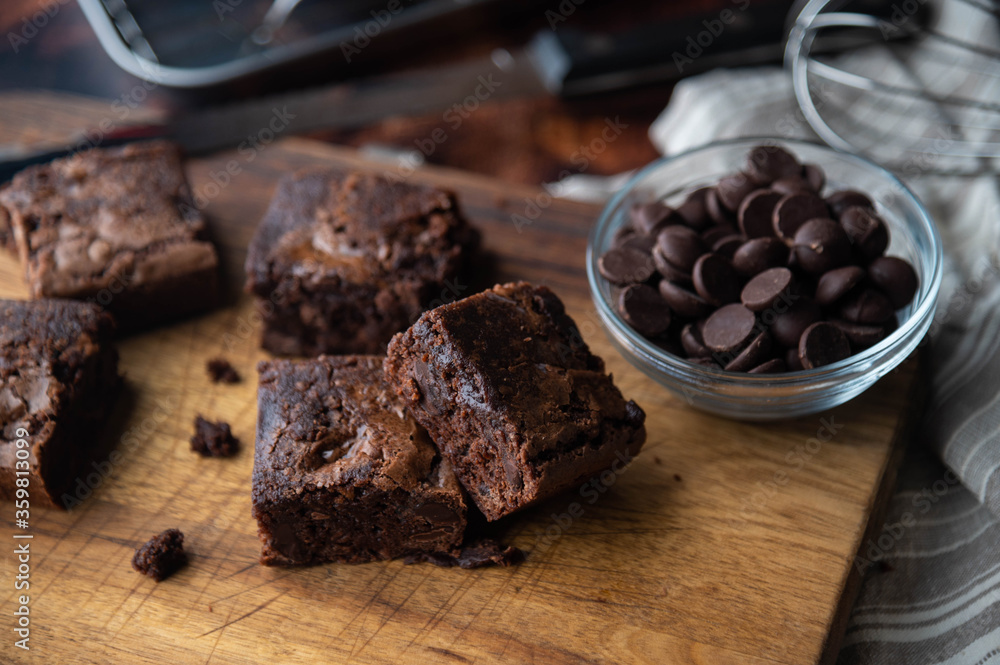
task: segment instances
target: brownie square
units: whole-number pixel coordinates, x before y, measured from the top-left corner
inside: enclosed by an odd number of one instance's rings
[[[644,413],[633,401],[625,401],[599,358],[590,352],[558,297],[547,288],[520,283],[503,285],[427,312],[413,326],[390,341],[385,368],[389,381],[433,439],[478,507],[492,521],[568,488],[613,465],[626,465],[645,441]]]
[[[299,172],[283,179],[250,245],[246,264],[247,290],[257,296],[264,323],[262,346],[273,353],[287,355],[382,353],[392,335],[406,328],[435,300],[468,286],[462,282],[471,251],[478,245],[478,233],[461,218],[455,196],[448,191],[391,180],[379,175],[315,170]]]
[[[0,192],[0,203],[10,215],[10,224],[33,298],[58,297],[94,301],[110,310],[123,328],[143,327],[207,309],[216,303],[218,287],[218,255],[207,237],[205,220],[192,203],[177,147],[168,142],[156,141],[106,149],[94,149],[26,169],[15,176],[9,188]]]
[[[0,432],[0,498],[16,498],[17,480],[27,478],[31,504],[47,503],[59,507],[80,500],[75,495],[77,481],[97,471],[91,464],[108,452],[98,436],[122,383],[117,372],[118,354],[111,342],[114,326],[112,318],[95,305],[71,301],[45,300],[28,302],[0,300]]]
[[[461,490],[448,463],[440,459],[425,431],[409,415],[384,380],[381,357],[369,356],[321,357],[307,361],[269,360],[259,364],[258,419],[253,476],[253,510],[262,544],[261,562],[267,565],[313,564],[332,561],[359,562],[394,558],[414,553],[451,551],[461,543],[466,523],[466,507]]]

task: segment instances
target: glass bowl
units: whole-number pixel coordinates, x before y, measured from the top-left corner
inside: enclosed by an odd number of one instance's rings
[[[586,261],[590,289],[600,320],[614,346],[632,364],[696,408],[733,419],[763,421],[791,418],[824,411],[858,396],[912,353],[930,327],[942,278],[942,253],[940,239],[928,212],[910,190],[891,173],[869,161],[809,142],[768,138],[742,138],[701,147],[676,156],[660,159],[641,170],[608,202],[590,235]],[[627,222],[629,208],[633,203],[659,200],[677,206],[689,190],[715,184],[721,177],[741,169],[751,148],[763,144],[778,144],[795,154],[801,162],[818,164],[828,176],[824,193],[839,189],[856,189],[869,195],[889,228],[891,241],[886,254],[903,258],[912,264],[920,282],[912,303],[897,312],[899,327],[879,343],[837,363],[810,370],[764,375],[737,373],[698,365],[669,353],[633,330],[615,310],[613,286],[598,273],[597,260],[610,246],[615,232]]]

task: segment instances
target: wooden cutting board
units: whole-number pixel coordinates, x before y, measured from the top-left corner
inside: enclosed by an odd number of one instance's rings
[[[422,168],[412,178],[456,189],[469,218],[482,230],[496,281],[524,279],[549,285],[562,297],[594,351],[605,358],[624,394],[642,404],[648,415],[648,444],[607,491],[570,492],[502,523],[507,539],[528,553],[521,566],[467,571],[393,562],[291,569],[261,567],[250,501],[257,361],[267,356],[256,346],[260,324],[247,297],[238,296],[245,248],[281,174],[307,164],[384,169],[349,151],[299,139],[276,142],[252,157],[235,151],[193,161],[188,171],[220,244],[233,297],[230,306],[201,318],[126,340],[120,344],[127,389],[111,427],[123,459],[85,479],[83,504],[68,512],[34,509],[31,515],[31,652],[12,648],[14,555],[5,547],[3,562],[4,661],[48,663],[579,663],[832,663],[858,580],[854,558],[892,480],[917,368],[912,360],[855,401],[828,413],[778,425],[741,424],[698,413],[641,374],[613,351],[598,324],[585,282],[584,249],[597,206],[539,198],[539,191],[451,170]],[[191,564],[160,585],[130,570],[133,548],[168,526],[184,531]],[[196,414],[228,421],[245,445],[235,460],[203,459],[190,452],[188,441]],[[212,385],[205,372],[205,360],[221,355],[231,360],[246,380],[236,386]],[[0,256],[0,296],[26,297],[14,259]],[[0,538],[13,543],[13,505],[0,506]],[[511,215],[523,215],[533,201],[540,213],[531,225],[516,228]]]

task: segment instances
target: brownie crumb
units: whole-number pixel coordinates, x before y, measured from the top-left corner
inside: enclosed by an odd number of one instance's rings
[[[682,481],[682,477],[678,474],[675,473],[673,477],[676,482],[680,482]]]
[[[443,567],[458,567],[469,569],[492,565],[498,565],[506,567],[519,563],[524,560],[524,553],[518,548],[511,546],[504,547],[495,540],[487,538],[472,543],[450,552],[426,553],[417,553],[407,556],[404,560],[405,564],[428,562]]]
[[[153,537],[137,549],[132,560],[132,567],[137,571],[152,578],[158,582],[167,578],[187,562],[187,556],[183,549],[183,534],[177,529],[169,529]]]
[[[239,440],[232,435],[229,424],[222,422],[213,423],[198,415],[195,422],[195,434],[190,440],[192,451],[196,452],[205,457],[229,457],[235,455],[239,449]]]
[[[241,381],[241,377],[229,362],[224,358],[219,357],[208,360],[206,366],[208,372],[213,383],[235,384]]]
[[[654,463],[658,465],[662,465],[662,460],[658,456],[654,456],[653,459]]]

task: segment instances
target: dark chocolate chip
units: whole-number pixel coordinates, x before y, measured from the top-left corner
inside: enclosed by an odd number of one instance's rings
[[[851,265],[838,268],[825,272],[818,281],[815,293],[815,301],[823,306],[830,306],[845,296],[864,279],[865,271],[858,266]]]
[[[735,214],[729,211],[720,201],[716,188],[712,188],[709,192],[706,193],[705,200],[706,210],[710,219],[716,224],[734,224],[736,220]]]
[[[711,355],[711,351],[705,344],[702,335],[702,329],[705,321],[699,321],[686,324],[681,331],[681,343],[684,350],[688,357],[707,357]]]
[[[634,229],[641,234],[655,236],[659,231],[670,223],[674,213],[673,209],[661,202],[653,202],[649,203],[635,204],[630,208],[630,218]]]
[[[810,325],[822,319],[822,313],[820,308],[811,298],[799,297],[789,308],[786,312],[778,313],[769,325],[767,316],[762,318],[763,323],[769,326],[769,330],[776,341],[784,347],[796,347],[803,331]]]
[[[685,319],[700,318],[708,315],[712,311],[712,306],[695,293],[667,280],[662,280],[659,285],[660,294],[674,312]]]
[[[889,244],[889,237],[888,228],[884,221],[868,208],[857,206],[852,206],[844,211],[840,216],[840,222],[851,242],[858,250],[866,261],[870,261],[883,254]]]
[[[750,239],[737,249],[733,256],[732,263],[735,269],[745,275],[750,276],[755,275],[769,268],[786,265],[789,257],[789,249],[783,242],[773,236]]]
[[[810,186],[814,192],[819,193],[824,187],[826,179],[824,171],[818,165],[812,164],[804,164],[802,170],[802,176]]]
[[[719,201],[731,212],[736,212],[745,198],[758,187],[745,173],[737,173],[722,178],[717,185],[716,190]]]
[[[775,267],[760,273],[751,279],[743,288],[741,294],[741,301],[745,307],[754,312],[762,312],[773,307],[784,294],[786,297],[793,282],[793,274],[787,267]]]
[[[811,369],[831,364],[849,357],[851,353],[848,340],[844,333],[836,326],[827,322],[819,322],[811,325],[803,332],[798,347],[799,357],[804,368]]]
[[[872,283],[880,289],[887,296],[895,309],[904,307],[911,302],[918,288],[918,281],[915,271],[909,263],[900,258],[883,256],[875,259],[869,264],[867,273]]]
[[[787,367],[787,371],[800,371],[804,369],[799,358],[797,345],[796,347],[788,348],[785,354],[785,363]]]
[[[883,324],[893,316],[894,309],[888,297],[878,290],[873,288],[866,288],[848,296],[840,306],[840,316],[850,322],[865,324]]]
[[[859,206],[874,209],[874,206],[870,198],[864,194],[853,190],[841,190],[832,193],[826,197],[826,202],[834,216],[838,218],[850,207]]]
[[[676,208],[676,212],[683,219],[685,224],[694,229],[699,230],[704,228],[711,223],[706,207],[706,197],[711,188],[707,187],[702,187],[688,194],[683,203]]]
[[[712,252],[731,260],[734,255],[736,250],[742,245],[745,239],[743,235],[739,234],[732,234],[719,239],[711,248]]]
[[[788,371],[788,367],[784,359],[778,358],[773,358],[749,370],[748,373],[753,374],[774,374],[783,373]]]
[[[829,322],[838,327],[846,336],[854,348],[860,349],[867,348],[876,344],[886,337],[888,333],[887,326],[872,326],[849,322],[849,321],[833,319]]]
[[[798,264],[805,272],[815,275],[819,275],[849,262],[851,258],[851,249],[850,242],[844,229],[832,219],[821,218],[809,220],[801,226],[795,235],[793,248]]]
[[[732,361],[725,365],[724,369],[736,372],[746,372],[766,361],[770,356],[772,345],[770,335],[764,330],[752,340]]]
[[[687,285],[691,283],[691,276],[690,272],[685,272],[674,266],[664,258],[659,247],[654,247],[652,254],[654,265],[662,277],[671,281]]]
[[[710,349],[717,352],[736,352],[743,349],[752,338],[755,332],[756,319],[752,311],[739,304],[730,304],[719,308],[706,320],[702,332],[704,343]]]
[[[721,366],[710,357],[693,357],[686,359],[691,363],[715,369],[721,369]]]
[[[793,244],[794,237],[801,226],[812,219],[825,217],[829,215],[828,208],[821,198],[814,194],[805,192],[785,196],[779,200],[774,209],[771,220],[773,233],[789,245]]]
[[[697,233],[686,226],[669,226],[660,232],[657,239],[657,244],[661,254],[668,262],[682,272],[690,273],[696,260],[708,250]]]
[[[710,247],[723,238],[737,233],[737,229],[730,225],[725,224],[721,225],[715,225],[703,231],[700,236],[706,247]]]
[[[770,189],[784,196],[787,195],[814,191],[809,183],[801,177],[795,177],[785,178],[775,181],[770,184]]]
[[[774,235],[772,220],[776,206],[783,197],[779,192],[767,189],[763,189],[754,192],[745,198],[739,209],[738,216],[739,227],[748,238],[766,237]]]
[[[738,301],[742,285],[741,278],[727,259],[717,254],[710,253],[704,255],[697,260],[692,271],[692,280],[698,294],[706,301],[716,306],[720,306]]]
[[[598,268],[600,273],[609,281],[617,285],[625,285],[644,282],[652,276],[655,267],[650,256],[638,250],[631,248],[621,247],[611,249],[598,259]]]
[[[670,309],[656,289],[644,284],[633,284],[622,290],[618,299],[618,307],[623,319],[639,333],[646,336],[656,336],[667,330],[671,321]]]
[[[788,152],[777,146],[771,145],[762,145],[754,148],[748,153],[746,169],[747,174],[757,182],[762,184],[772,182],[779,179],[800,175],[801,171],[801,166],[796,158]]]
[[[656,236],[648,236],[636,233],[633,234],[616,243],[613,244],[613,248],[626,248],[638,250],[649,256],[656,244]]]

